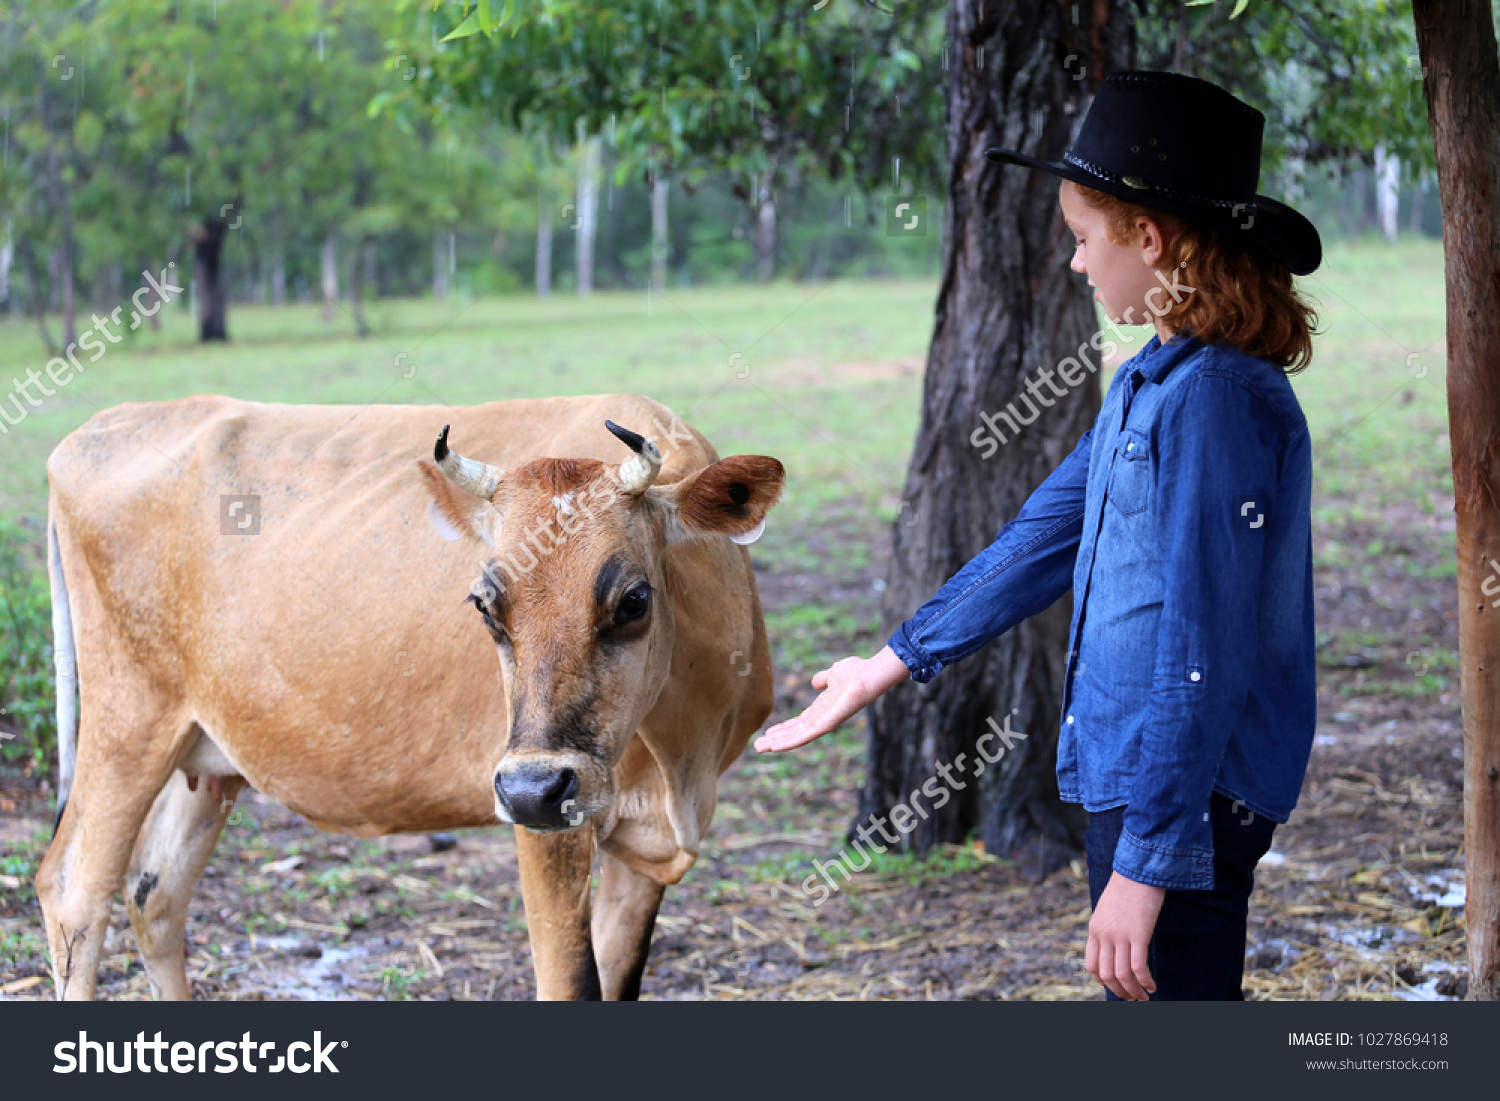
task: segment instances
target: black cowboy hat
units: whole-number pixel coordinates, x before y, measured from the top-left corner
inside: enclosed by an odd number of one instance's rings
[[[1217,85],[1179,73],[1126,71],[1110,74],[1101,85],[1071,147],[1059,162],[1045,162],[1009,150],[988,149],[985,156],[994,161],[1040,168],[1070,181],[1213,228],[1225,242],[1257,248],[1300,276],[1313,272],[1321,262],[1321,241],[1313,223],[1292,208],[1258,193],[1264,115]]]

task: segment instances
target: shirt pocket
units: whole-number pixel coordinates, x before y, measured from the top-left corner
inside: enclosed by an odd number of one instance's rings
[[[1138,430],[1127,428],[1121,434],[1113,460],[1106,498],[1123,516],[1131,516],[1144,511],[1148,504],[1150,471],[1148,437]]]

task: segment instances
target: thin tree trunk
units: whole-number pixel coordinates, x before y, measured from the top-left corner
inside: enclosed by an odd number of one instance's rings
[[[668,200],[669,184],[664,176],[658,174],[653,177],[652,190],[652,255],[651,284],[654,291],[660,293],[665,292],[668,272],[669,250]]]
[[[124,302],[123,266],[118,259],[101,267],[102,296],[100,304],[106,311]]]
[[[594,282],[595,246],[597,230],[598,176],[602,140],[596,135],[583,140],[580,156],[577,201],[576,289],[580,296],[591,295]]]
[[[272,260],[270,276],[270,299],[273,306],[278,308],[284,306],[286,299],[285,247],[283,242],[278,240],[275,247],[275,252]]]
[[[1500,63],[1489,0],[1414,0],[1413,11],[1435,152],[1442,210],[1447,296],[1447,383],[1456,519],[1462,709],[1465,749],[1466,918],[1471,1000],[1500,1000],[1500,192]]]
[[[551,273],[552,261],[553,234],[551,205],[546,194],[539,194],[535,268],[535,289],[539,298],[550,298],[552,277]]]
[[[1389,154],[1383,145],[1378,145],[1375,154],[1376,164],[1375,173],[1377,216],[1383,234],[1388,242],[1395,242],[1397,238],[1397,222],[1400,170],[1400,159]]]
[[[326,232],[321,251],[321,282],[324,305],[322,315],[324,321],[332,320],[337,311],[336,304],[339,295],[338,270],[337,231],[331,229]]]
[[[351,258],[350,289],[352,312],[358,337],[366,338],[371,332],[366,320],[364,306],[364,289],[369,279],[374,260],[374,240],[368,237],[361,239],[359,248]]]
[[[28,272],[32,286],[32,305],[38,332],[49,357],[57,355],[60,349],[54,341],[46,324],[47,295],[44,286],[41,266],[34,248],[23,240],[22,251],[26,259]]]
[[[57,276],[54,286],[60,297],[59,306],[62,317],[62,347],[67,348],[77,342],[74,293],[74,278],[75,248],[69,190],[58,165],[57,147],[49,144],[49,173],[51,181],[53,207],[59,213],[61,244],[55,255]]]
[[[74,264],[75,252],[70,215],[65,218],[63,229],[63,245],[60,251],[60,272],[62,327],[62,341],[65,348],[73,345],[77,342]],[[64,209],[67,210],[70,204],[65,202]]]
[[[59,252],[55,249],[49,249],[47,256],[47,270],[45,312],[50,313],[60,313],[60,300],[58,290],[60,283],[60,269]]]
[[[12,241],[12,223],[7,219],[6,226],[6,235],[4,243],[0,245],[0,303],[4,303],[10,312],[14,312],[12,299],[10,274],[14,260],[14,247]]]
[[[195,265],[195,277],[199,291],[200,341],[227,341],[227,319],[228,289],[222,266],[222,253],[229,224],[222,215],[212,215],[205,218],[202,225],[193,234]]]
[[[1414,235],[1418,235],[1422,232],[1423,214],[1427,184],[1427,169],[1423,168],[1413,186],[1409,216],[1409,231]]]
[[[432,282],[432,294],[435,299],[444,299],[448,293],[448,270],[449,258],[448,235],[440,230],[434,230],[433,235],[432,267],[433,271]]]
[[[762,283],[769,283],[774,276],[777,241],[776,212],[774,198],[768,185],[761,183],[755,198],[755,223],[752,230],[752,241],[756,256],[757,280]]]
[[[1127,65],[1135,33],[1129,7],[1095,2],[1077,28],[1051,0],[1002,3],[951,0],[946,40],[962,44],[949,68],[947,91],[949,174],[940,287],[922,400],[922,421],[908,470],[902,513],[894,523],[891,574],[882,609],[888,631],[910,616],[948,578],[989,543],[1092,423],[1101,401],[1096,376],[1040,414],[1035,422],[986,460],[970,442],[980,411],[1000,409],[1016,398],[1036,367],[1076,355],[1098,328],[1086,280],[1068,270],[1071,239],[1061,221],[1056,177],[991,163],[982,154],[990,146],[1010,146],[1039,118],[1044,134],[1022,150],[1048,160],[1059,158],[1104,73]],[[926,796],[915,801],[928,812],[904,842],[918,851],[960,840],[975,827],[990,853],[1021,857],[1032,874],[1045,874],[1080,846],[1085,814],[1058,799],[1055,766],[1071,599],[1066,598],[923,686],[907,681],[878,700],[870,713],[870,770],[860,814],[886,813],[965,752],[971,762],[989,720],[1026,736],[937,810]],[[1072,52],[1089,59],[1089,79],[1074,81],[1053,60]]]

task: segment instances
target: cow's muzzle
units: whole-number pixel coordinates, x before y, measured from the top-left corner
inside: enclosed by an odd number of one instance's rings
[[[541,831],[567,830],[581,825],[587,816],[579,804],[580,778],[578,770],[554,760],[522,760],[503,765],[496,774],[495,785],[497,796],[509,819],[518,825]]]

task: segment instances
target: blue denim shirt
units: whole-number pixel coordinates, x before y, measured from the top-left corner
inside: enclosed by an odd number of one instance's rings
[[[1274,365],[1223,343],[1209,345],[1190,337],[1164,344],[1156,336],[1116,373],[1093,427],[986,550],[968,563],[888,641],[919,682],[1054,603],[1071,585],[1074,592],[1058,770],[1061,797],[1095,812],[1126,805],[1125,826],[1113,867],[1131,880],[1170,889],[1213,888],[1210,795],[1218,791],[1250,811],[1284,823],[1296,803],[1311,750],[1315,724],[1315,667],[1310,523],[1311,455],[1308,428],[1289,381]]]

